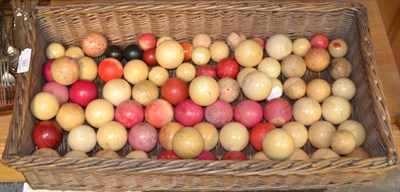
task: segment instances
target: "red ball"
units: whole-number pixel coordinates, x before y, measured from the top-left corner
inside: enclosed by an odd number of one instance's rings
[[[252,127],[258,123],[262,121],[263,115],[263,111],[261,106],[258,102],[251,100],[247,99],[239,102],[236,106],[234,112],[234,117],[236,121],[242,124],[248,128]]]
[[[210,151],[206,151],[208,150],[204,151],[195,159],[198,160],[218,160],[216,156]]]
[[[203,108],[192,101],[193,100],[188,99],[178,104],[175,109],[175,120],[185,126],[189,126],[191,127],[200,122],[201,122],[204,116],[204,112]]]
[[[216,72],[219,78],[223,78],[227,77],[231,78],[236,79],[238,72],[239,74],[240,68],[240,67],[238,63],[232,58],[227,58],[220,60],[217,64],[216,68]]]
[[[329,41],[326,35],[322,34],[315,34],[311,39],[310,44],[311,42],[311,47],[314,48],[319,48],[326,49],[329,45]]]
[[[123,67],[121,63],[121,62],[116,59],[112,58],[107,58],[103,60],[102,60],[99,65],[98,68],[98,74],[100,78],[101,79],[105,82],[107,82],[112,79],[119,78],[121,78],[123,74]]]
[[[121,103],[116,107],[115,114],[115,120],[123,125],[128,129],[129,129],[135,125],[143,121],[144,117],[144,110],[141,104],[134,100],[128,100]]]
[[[269,122],[273,124],[278,127],[280,127],[287,122],[289,122],[292,118],[293,110],[291,105],[289,102],[282,98],[276,98],[269,101],[264,105],[264,110],[263,108],[264,114],[264,118]]]
[[[227,102],[223,100],[220,99],[205,108],[205,120],[210,123],[214,125],[215,127],[219,128],[232,121],[233,117],[233,109],[231,105]]]
[[[188,88],[188,86],[185,81],[179,78],[175,77],[174,78],[170,78],[162,85],[161,90],[161,94],[162,98],[166,100],[173,105],[176,105],[183,101],[187,99],[189,95]]]
[[[216,78],[216,72],[215,68],[211,65],[209,64],[205,64],[207,65],[202,65],[198,67],[196,72],[196,76],[206,75],[212,77],[212,78]]]
[[[157,131],[152,125],[148,123],[143,122],[137,124],[129,130],[128,141],[132,149],[136,150],[140,150],[146,152],[148,152],[155,148],[157,144],[158,140],[158,135]]]
[[[145,117],[146,121],[157,128],[161,128],[162,127],[173,120],[174,114],[174,110],[172,105],[165,100],[163,99],[156,99],[154,100],[153,100],[146,106],[145,111]]]
[[[247,156],[243,152],[237,151],[230,151],[228,152],[227,152],[222,156],[221,160],[248,160]]]
[[[160,160],[160,159],[165,160],[177,160],[182,159],[172,150],[165,150],[167,151],[163,151],[158,154],[157,159]]]
[[[49,82],[54,81],[54,80],[51,74],[51,67],[55,60],[56,59],[48,59],[50,60],[46,60],[43,65],[42,73],[46,81]]]
[[[138,44],[141,49],[145,51],[156,47],[156,38],[153,34],[149,33],[145,33],[141,35],[138,40]]]
[[[58,123],[51,121],[45,120],[47,121],[42,121],[37,124],[36,125],[33,131],[32,136],[33,140],[35,144],[38,148],[50,148],[54,149],[58,147],[62,141],[63,136],[63,132],[61,127]]]
[[[155,54],[156,53],[156,49],[155,48],[151,48],[149,49],[145,51],[144,50],[143,57],[143,61],[149,66],[153,66],[157,65],[157,62]]]
[[[85,107],[92,101],[98,98],[98,89],[95,83],[90,81],[84,80],[79,80],[74,83],[71,86],[69,90],[69,96],[72,102],[76,103],[83,107]]]
[[[270,131],[276,128],[273,124],[265,122],[262,122],[255,125],[255,126],[251,128],[250,133],[250,142],[254,149],[258,151],[262,151],[263,149],[262,144],[263,146],[263,140],[266,134]]]

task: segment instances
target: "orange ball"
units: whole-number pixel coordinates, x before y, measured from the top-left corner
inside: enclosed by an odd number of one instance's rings
[[[312,71],[315,72],[320,72],[324,70],[328,67],[330,60],[330,56],[327,50],[326,49],[318,48],[313,48],[309,50],[305,56],[305,60],[307,68]]]

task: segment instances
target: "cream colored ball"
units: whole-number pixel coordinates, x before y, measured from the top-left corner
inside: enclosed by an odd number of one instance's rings
[[[306,91],[306,86],[305,82],[301,78],[295,77],[291,77],[284,82],[283,87],[283,91],[285,95],[289,98],[293,100],[296,100],[301,98],[305,95]]]
[[[300,148],[304,146],[308,140],[308,132],[306,128],[303,124],[300,123],[295,121],[292,121],[287,123],[282,126],[282,129],[285,130],[290,133],[293,138],[295,146],[295,148]]]
[[[364,142],[366,138],[366,131],[364,127],[360,122],[353,120],[345,120],[347,121],[343,121],[338,127],[338,130],[347,130],[351,132],[355,137],[357,145],[357,147],[361,146]]]
[[[189,95],[192,100],[197,104],[201,106],[207,106],[213,103],[218,99],[220,90],[218,82],[213,78],[209,76],[203,75],[199,76],[192,80],[192,81],[189,86]]]
[[[311,46],[311,44],[309,40],[305,38],[297,38],[293,43],[293,53],[302,57],[304,57],[309,50],[310,50]]]
[[[325,120],[330,122],[335,125],[337,125],[346,120],[350,117],[352,110],[351,104],[344,98],[336,96],[331,96],[324,100],[322,104],[322,115]]]
[[[333,151],[340,155],[346,155],[351,153],[356,147],[356,139],[352,133],[350,131],[346,130],[338,130],[332,135],[331,142],[331,147]]]
[[[266,134],[263,140],[263,145],[262,143],[264,153],[269,159],[276,160],[284,160],[288,158],[293,154],[295,147],[294,141],[293,138],[290,133],[282,129],[273,129]]]
[[[131,60],[127,63],[125,65],[123,69],[123,75],[126,81],[127,81],[132,84],[135,84],[143,80],[146,80],[148,76],[149,70],[147,64],[143,62],[144,61],[137,59],[133,59],[135,60]]]
[[[270,78],[264,73],[259,71],[253,71],[255,72],[251,72],[243,79],[242,90],[245,96],[250,99],[255,101],[259,101],[264,100],[270,95],[272,88],[272,82]]]
[[[101,126],[105,123],[113,120],[114,118],[114,108],[111,102],[105,99],[95,99],[88,104],[85,110],[85,117],[87,122],[92,126],[96,128],[100,127]]]
[[[340,79],[335,80],[333,84],[332,85],[332,94],[335,96],[339,96],[344,98],[348,100],[350,100],[355,96],[356,92],[356,87],[353,81],[347,78],[338,78]]]
[[[314,99],[307,97],[303,97],[295,102],[293,106],[293,114],[294,120],[295,120],[301,123],[306,126],[308,126],[319,120],[320,120],[322,112],[321,105]]]
[[[65,52],[65,56],[68,56],[75,59],[78,59],[84,56],[84,54],[83,50],[79,47],[75,46],[72,46],[68,48]]]
[[[307,84],[307,87],[306,92],[307,96],[313,98],[319,102],[321,103],[323,101],[328,97],[330,96],[331,92],[331,87],[329,83],[326,80],[318,78],[316,79],[314,79]]]
[[[129,83],[123,79],[112,79],[105,84],[102,91],[103,98],[111,102],[114,106],[118,106],[121,103],[131,98],[131,91],[132,89]]]
[[[157,86],[161,86],[166,82],[169,77],[169,73],[168,70],[160,66],[154,66],[156,67],[152,67],[149,73],[148,78],[150,81],[154,82]]]
[[[287,56],[292,52],[292,43],[290,39],[286,35],[282,34],[277,34],[275,35],[274,35],[267,40],[265,48],[268,55],[278,60],[281,60]]]
[[[68,145],[72,150],[76,150],[85,152],[85,153],[89,152],[94,149],[94,148],[97,144],[96,133],[93,128],[87,125],[79,125],[75,127],[69,132],[67,142],[68,140]]]
[[[332,136],[336,131],[335,127],[330,123],[326,121],[321,120],[314,123],[309,127],[308,132],[308,137],[311,144],[313,146],[316,148],[329,148],[331,143],[331,138]]]
[[[109,149],[114,151],[118,151],[124,147],[127,142],[128,138],[128,134],[126,128],[121,124],[115,121],[110,121],[100,126],[97,132],[97,139],[98,143],[102,149]]]
[[[236,78],[236,79],[238,83],[240,88],[242,88],[243,81],[244,79],[250,72],[257,71],[255,68],[251,67],[244,67],[246,68],[242,68],[239,72]]]
[[[225,42],[221,41],[216,41],[212,43],[209,48],[211,54],[211,58],[214,62],[218,62],[223,59],[228,57],[229,55],[229,47]]]
[[[294,77],[300,77],[304,76],[307,70],[306,64],[304,59],[300,56],[296,55],[289,55],[283,59],[281,63],[281,71],[283,75],[287,78]]]
[[[196,69],[193,64],[189,63],[182,63],[176,70],[176,76],[182,79],[186,82],[190,82],[191,81],[195,78],[196,74]]]
[[[253,67],[259,64],[261,61],[263,57],[263,50],[260,44],[257,42],[253,40],[245,40],[241,42],[240,42],[238,46],[236,47],[234,52],[235,58],[239,65],[243,67]]]
[[[49,120],[56,116],[59,110],[59,103],[56,97],[50,93],[46,92],[40,92],[35,95],[31,101],[30,106],[30,110],[33,116],[40,120]]]
[[[260,63],[258,64],[257,69],[259,71],[261,71],[265,73],[271,78],[278,78],[281,73],[281,66],[278,60],[275,59],[271,57],[267,57],[267,58],[262,59]]]
[[[248,144],[249,140],[249,133],[246,127],[243,125],[237,122],[231,122],[226,124],[220,129],[219,136],[219,142],[223,148],[227,151],[241,151],[245,149]]]
[[[322,148],[317,150],[313,153],[311,158],[314,159],[324,159],[337,158],[341,157],[338,154],[331,149],[329,148]]]

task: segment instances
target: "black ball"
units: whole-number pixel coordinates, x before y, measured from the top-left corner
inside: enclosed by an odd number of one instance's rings
[[[143,52],[139,47],[139,46],[135,44],[130,44],[132,45],[128,45],[124,50],[124,55],[125,59],[127,62],[134,59],[142,59],[142,56]]]
[[[123,50],[120,46],[114,45],[110,45],[112,46],[108,46],[105,52],[106,57],[109,58],[114,58],[120,61],[122,61],[124,57],[123,54]]]

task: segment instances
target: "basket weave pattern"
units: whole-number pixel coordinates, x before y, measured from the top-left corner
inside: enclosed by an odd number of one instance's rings
[[[6,148],[3,157],[4,163],[21,171],[33,188],[49,189],[110,191],[123,190],[206,190],[297,189],[323,188],[336,186],[368,184],[380,172],[394,167],[398,162],[397,154],[382,90],[371,45],[366,12],[365,8],[359,4],[349,3],[275,3],[260,1],[231,2],[227,1],[143,1],[132,3],[71,5],[61,7],[35,6],[28,18],[30,30],[27,34],[33,49],[33,61],[29,73],[19,75],[18,98],[15,106]],[[178,41],[191,40],[197,33],[208,33],[213,40],[224,40],[231,31],[241,31],[247,36],[256,36],[267,37],[273,34],[284,33],[292,38],[303,37],[309,38],[318,31],[332,37],[342,37],[349,43],[349,51],[347,57],[353,65],[353,72],[350,78],[355,82],[357,89],[355,97],[351,102],[353,109],[351,118],[360,121],[366,129],[367,137],[363,146],[373,157],[368,159],[347,158],[325,159],[312,159],[305,161],[261,161],[257,160],[239,161],[211,161],[179,160],[175,161],[157,160],[148,160],[89,158],[59,158],[39,157],[30,155],[36,149],[30,136],[36,121],[30,112],[29,107],[30,99],[40,90],[44,83],[41,74],[42,65],[45,60],[45,46],[52,42],[58,42],[65,45],[80,45],[81,37],[90,32],[99,32],[105,35],[111,44],[116,44],[123,47],[136,41],[142,33],[150,32],[158,36],[169,35]],[[304,79],[306,83],[315,78],[323,78],[330,82],[334,81],[327,72],[315,73],[307,72]],[[62,143],[57,150],[62,156],[69,151],[65,135]],[[123,157],[132,150],[127,144],[119,153]],[[308,143],[303,149],[309,154],[316,150]],[[214,151],[220,158],[224,150],[220,145]],[[245,150],[249,157],[255,152],[249,145]],[[158,146],[150,153],[154,157],[162,148]],[[98,145],[89,155],[95,154],[99,149]]]

